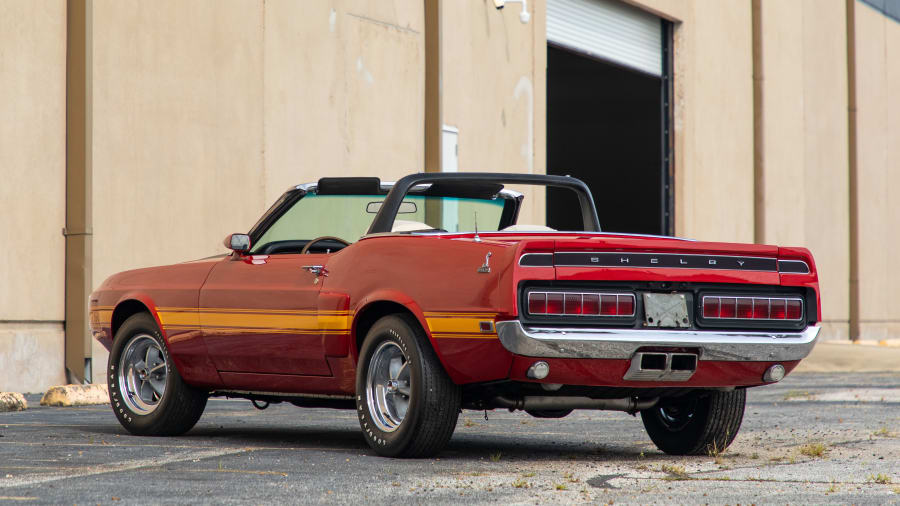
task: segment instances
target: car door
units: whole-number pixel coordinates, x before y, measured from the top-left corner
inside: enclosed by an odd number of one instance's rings
[[[317,313],[318,297],[321,286],[320,277],[304,266],[325,265],[329,254],[234,255],[223,260],[211,272],[200,293],[199,308],[201,329],[210,355],[219,371],[225,373],[249,373],[329,376],[331,372],[326,361]]]

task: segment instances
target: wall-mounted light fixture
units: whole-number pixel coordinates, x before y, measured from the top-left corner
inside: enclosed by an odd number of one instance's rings
[[[527,0],[493,0],[494,5],[497,10],[500,10],[504,8],[505,4],[510,3],[522,3],[522,9],[519,15],[520,20],[523,24],[527,24],[530,19],[530,15],[527,9]]]

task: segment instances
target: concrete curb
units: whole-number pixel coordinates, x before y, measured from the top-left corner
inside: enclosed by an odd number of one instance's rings
[[[13,392],[0,392],[0,412],[21,411],[27,409],[27,401],[21,393]]]
[[[86,385],[68,385],[52,387],[44,394],[40,402],[41,406],[77,406],[109,404],[109,398],[106,384],[90,384]]]

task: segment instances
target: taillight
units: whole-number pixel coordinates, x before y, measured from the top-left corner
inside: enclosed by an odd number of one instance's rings
[[[702,301],[703,319],[736,319],[759,320],[801,320],[803,304],[801,299],[781,297],[740,297],[704,296]]]
[[[633,294],[627,294],[580,292],[543,292],[531,291],[527,298],[528,313],[532,315],[598,316],[629,317],[634,316],[635,306],[635,299]]]

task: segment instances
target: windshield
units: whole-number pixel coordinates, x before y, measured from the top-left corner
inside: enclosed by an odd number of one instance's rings
[[[269,243],[287,241],[305,241],[324,236],[333,236],[353,243],[365,235],[386,195],[318,195],[311,192],[298,200],[273,223],[254,244],[254,252],[262,251]],[[499,229],[504,206],[504,198],[484,199],[407,195],[403,200],[393,225],[392,232],[440,231],[451,232],[471,232],[476,230],[483,231],[495,231]]]

